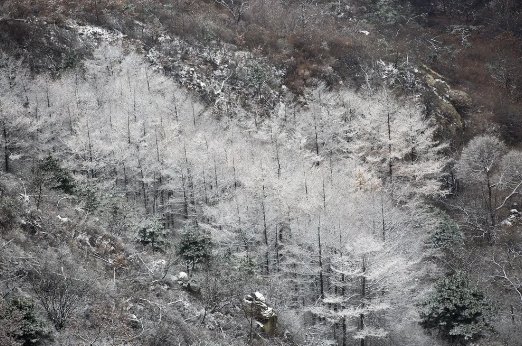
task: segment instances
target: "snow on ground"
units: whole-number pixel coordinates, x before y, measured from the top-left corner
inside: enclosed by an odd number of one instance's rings
[[[125,36],[119,31],[108,30],[100,27],[88,25],[81,25],[75,22],[69,22],[68,25],[71,29],[76,30],[80,39],[100,42],[113,42],[121,40]]]

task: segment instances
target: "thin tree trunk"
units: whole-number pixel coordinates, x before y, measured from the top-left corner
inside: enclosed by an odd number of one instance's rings
[[[318,136],[317,123],[315,115],[314,116],[314,123],[315,141],[315,150],[317,155],[319,155],[319,149]]]
[[[193,119],[193,124],[195,128],[196,126],[196,118],[194,104],[192,100],[191,102],[191,106]]]
[[[185,175],[182,173],[181,177],[182,179],[183,197],[184,218],[187,219],[188,219],[188,198],[187,194],[185,181],[186,181]]]
[[[87,121],[87,126],[88,144],[89,160],[91,167],[89,171],[90,171],[90,174],[91,178],[95,178],[95,174],[93,166],[93,157],[92,144],[91,139],[90,128],[88,120]]]
[[[192,211],[194,216],[194,220],[197,226],[198,222],[197,218],[196,199],[195,201],[196,197],[193,179],[190,168],[187,172],[188,174],[188,180],[190,195],[190,203],[192,206]]]
[[[492,187],[490,179],[489,172],[487,172],[487,178],[488,198],[488,207],[490,215],[491,221],[491,225],[494,226],[495,226],[496,221],[496,217],[495,212],[493,205],[493,194]]]
[[[391,134],[391,126],[390,113],[387,113],[387,122],[388,138],[389,144],[388,142],[389,160],[389,176],[391,177],[393,176],[392,157],[392,153]]]
[[[306,171],[304,174],[304,181],[305,195],[307,198],[308,194],[308,189],[307,180]]]
[[[319,218],[318,232],[317,234],[318,238],[318,242],[319,262],[319,270],[320,290],[320,298],[324,300],[324,289],[323,268],[322,250],[321,237],[321,229],[320,220]]]
[[[386,239],[386,230],[385,221],[384,206],[384,202],[382,192],[381,195],[381,209],[382,227],[382,240],[385,241]]]
[[[326,195],[325,186],[324,177],[322,180],[322,184],[323,200],[323,207],[325,211],[326,209]]]
[[[128,203],[128,179],[126,169],[125,163],[123,163],[123,168],[124,182],[125,196]]]
[[[343,316],[342,321],[342,346],[347,346],[347,341],[346,328],[347,330],[346,318],[347,317]]]
[[[361,288],[361,297],[362,303],[361,305],[364,309],[364,300],[366,296],[366,259],[365,255],[363,255],[362,262],[362,267]],[[359,329],[362,330],[364,329],[364,317],[365,319],[364,313],[361,313],[359,317]],[[360,339],[360,346],[365,346],[365,337],[364,337]]]
[[[4,147],[4,168],[6,173],[9,172],[10,169],[9,164],[9,148],[7,131],[7,127],[5,121],[3,123],[3,127]]]
[[[236,173],[235,160],[234,155],[232,159],[233,161],[233,170],[234,186],[234,190],[238,189],[237,188],[237,178]]]
[[[130,116],[131,115],[127,114],[127,130],[128,144],[131,144],[131,137],[130,120]]]
[[[207,188],[206,173],[204,167],[203,169],[203,179],[204,191],[205,203],[207,204],[209,203],[208,196]]]
[[[276,155],[277,167],[277,175],[279,179],[281,175],[281,166],[280,159],[279,148],[279,144],[277,138],[275,138]]]
[[[275,230],[275,243],[276,261],[276,270],[278,273],[280,269],[279,264],[279,241],[278,228],[276,223]]]
[[[262,188],[263,193],[262,200],[262,205],[263,221],[264,239],[266,248],[265,255],[265,265],[266,273],[268,276],[269,272],[269,256],[268,237],[267,224],[266,220],[265,197],[266,199],[265,192],[265,188],[263,183]]]
[[[141,183],[142,189],[143,199],[145,211],[146,214],[148,211],[148,204],[147,199],[146,186],[144,178],[143,167],[142,169],[141,164],[140,162],[140,167]]]
[[[218,187],[218,183],[217,166],[215,157],[215,155],[213,159],[214,167],[214,172],[215,188],[217,192]]]
[[[70,132],[72,134],[74,134],[74,131],[72,117],[70,107],[68,104],[67,108],[68,112],[68,116]],[[112,121],[111,123],[111,130],[112,128]]]

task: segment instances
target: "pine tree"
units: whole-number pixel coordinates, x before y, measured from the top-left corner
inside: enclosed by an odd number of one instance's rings
[[[468,342],[481,337],[484,331],[490,329],[490,325],[488,319],[492,311],[491,306],[482,292],[477,288],[472,286],[467,276],[460,271],[450,276],[439,280],[435,286],[435,292],[422,304],[421,317],[421,325],[427,329],[437,329],[443,338],[453,341]]]

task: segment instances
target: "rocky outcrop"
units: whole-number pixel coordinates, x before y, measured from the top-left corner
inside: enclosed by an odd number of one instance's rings
[[[244,298],[244,310],[248,316],[254,319],[257,323],[261,330],[269,335],[274,335],[276,331],[277,327],[277,315],[273,309],[266,304],[266,299],[260,292],[255,292],[248,295]]]
[[[463,117],[467,111],[471,108],[472,102],[471,97],[465,92],[461,90],[453,89],[445,80],[443,76],[434,71],[426,65],[422,65],[417,71],[417,77],[421,80],[425,87],[425,101],[432,116],[434,116],[439,129],[439,137],[446,139],[453,139],[460,135],[464,128],[464,124]]]
[[[522,225],[522,214],[517,208],[517,206],[514,206],[510,211],[510,215],[505,219],[501,222],[501,226],[506,229],[509,229],[514,227],[518,225]]]
[[[201,289],[200,284],[193,279],[189,277],[187,273],[183,272],[180,272],[177,277],[177,281],[178,283],[183,289],[192,294],[197,295],[201,294]]]

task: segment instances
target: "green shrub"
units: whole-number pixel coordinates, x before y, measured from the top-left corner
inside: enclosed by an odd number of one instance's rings
[[[40,345],[50,338],[50,332],[45,328],[43,323],[36,317],[34,304],[32,301],[22,298],[12,300],[10,310],[12,315],[16,315],[21,316],[21,320],[20,328],[13,333],[14,337],[21,342],[23,346]]]
[[[196,226],[187,226],[183,231],[181,235],[181,240],[178,247],[177,252],[187,264],[194,268],[196,263],[207,261],[210,259],[212,251],[212,243],[210,234]]]
[[[96,188],[94,186],[86,184],[76,188],[78,195],[82,198],[83,202],[83,207],[87,212],[91,213],[97,210],[100,204],[97,194]]]
[[[429,241],[431,246],[437,249],[448,249],[460,246],[462,246],[464,242],[464,236],[459,227],[457,223],[446,214],[442,212],[441,219],[439,225],[436,230],[431,236]]]
[[[435,290],[429,298],[422,304],[422,308],[420,313],[422,326],[427,329],[436,329],[440,334],[440,336],[453,342],[458,342],[465,343],[480,338],[484,332],[491,328],[488,320],[492,311],[491,307],[484,295],[478,288],[472,286],[467,276],[459,272],[448,277],[440,279],[435,286]]]
[[[60,190],[68,194],[73,194],[75,190],[75,184],[74,179],[68,171],[60,166],[60,164],[58,160],[49,155],[48,157],[41,161],[38,167],[37,183],[41,183],[49,185],[51,189]]]
[[[139,228],[137,237],[138,241],[145,246],[150,245],[154,251],[158,250],[163,251],[168,244],[166,237],[166,233],[164,228],[160,220],[156,219],[152,219],[147,221]]]

